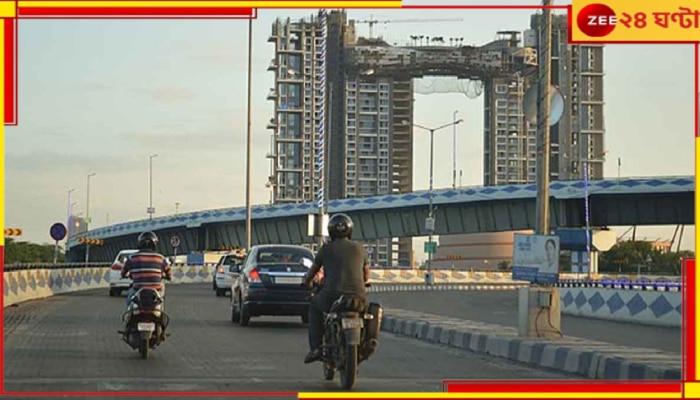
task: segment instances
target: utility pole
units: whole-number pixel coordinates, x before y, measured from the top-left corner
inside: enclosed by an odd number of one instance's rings
[[[542,56],[539,60],[541,67],[541,73],[538,80],[538,113],[537,117],[538,127],[538,169],[537,202],[537,235],[548,235],[550,230],[549,217],[549,200],[550,194],[549,190],[550,176],[550,121],[551,69],[551,10],[547,7],[551,5],[551,0],[543,0],[543,20],[544,28],[539,40],[544,41],[544,45],[540,47]]]
[[[158,156],[158,154],[154,154],[149,157],[149,206],[147,211],[149,215],[149,220],[152,220],[155,210],[153,206],[153,172],[152,174],[153,168],[153,159]]]
[[[456,143],[457,134],[456,133],[457,130],[456,117],[458,113],[458,109],[453,112],[453,141],[452,145],[453,149],[453,181],[452,185],[453,189],[456,189],[456,149],[457,148]]]
[[[247,120],[246,143],[246,250],[249,251],[252,246],[252,219],[251,196],[251,177],[252,173],[251,168],[252,138],[252,50],[253,18],[249,19],[248,34],[248,50],[247,103]]]

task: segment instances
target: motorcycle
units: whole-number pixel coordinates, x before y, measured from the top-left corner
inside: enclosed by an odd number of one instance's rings
[[[362,301],[356,297],[343,295],[332,304],[330,311],[324,314],[324,339],[322,347],[322,359],[324,376],[326,380],[333,380],[337,369],[340,373],[340,381],[342,389],[351,389],[355,384],[360,363],[370,358],[376,352],[382,316],[382,308],[380,304],[371,302],[366,308]],[[312,292],[314,296],[319,291],[323,284],[316,284]],[[370,283],[364,287],[371,287]]]
[[[135,292],[127,311],[121,316],[125,326],[124,330],[119,332],[126,343],[134,349],[138,350],[142,359],[147,359],[149,355],[150,350],[154,349],[162,343],[168,335],[165,331],[170,323],[170,319],[163,309],[164,299],[157,290],[149,288],[142,288]]]

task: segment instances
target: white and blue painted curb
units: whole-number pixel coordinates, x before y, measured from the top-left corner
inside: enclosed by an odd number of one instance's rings
[[[380,330],[387,332],[487,355],[498,357],[533,366],[558,370],[595,379],[626,380],[681,380],[681,355],[656,350],[625,347],[578,338],[566,337],[557,340],[518,338],[515,328],[472,321],[460,320],[411,311],[386,309]]]

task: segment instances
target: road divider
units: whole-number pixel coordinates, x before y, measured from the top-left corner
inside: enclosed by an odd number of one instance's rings
[[[432,314],[396,309],[385,309],[381,330],[390,333],[406,336],[424,341],[453,347],[502,358],[529,365],[558,370],[595,379],[626,380],[642,379],[649,380],[681,380],[681,355],[657,350],[627,347],[573,337],[564,337],[552,340],[542,339],[527,339],[518,337],[516,328],[493,324],[445,317]]]
[[[671,327],[682,327],[682,292],[652,291],[632,291],[624,289],[577,287],[559,287],[561,310],[562,314],[590,318],[602,319],[622,322]],[[470,285],[458,284],[442,284],[430,286],[414,284],[376,284],[369,289],[370,293],[433,291],[477,290],[515,290],[524,285],[506,284],[474,284]]]

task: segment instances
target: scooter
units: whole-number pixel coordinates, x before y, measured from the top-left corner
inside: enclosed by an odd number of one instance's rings
[[[118,332],[123,335],[123,340],[134,349],[138,350],[142,359],[147,359],[150,351],[160,345],[165,339],[166,335],[165,331],[170,323],[170,319],[163,309],[164,299],[157,290],[149,288],[140,288],[134,295],[127,310],[122,316],[122,320],[125,325],[125,329]]]

